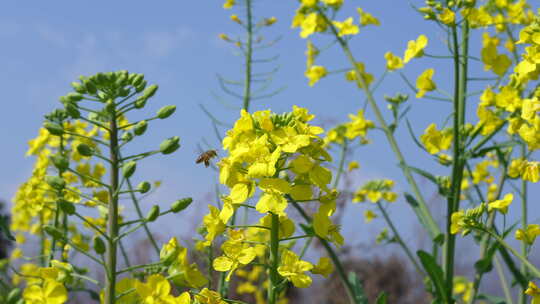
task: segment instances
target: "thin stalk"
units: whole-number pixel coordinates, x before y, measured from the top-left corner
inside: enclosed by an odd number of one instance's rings
[[[108,212],[107,233],[109,238],[107,241],[106,264],[106,269],[109,274],[106,278],[105,295],[105,304],[114,304],[116,299],[115,290],[116,281],[117,253],[117,240],[119,229],[118,220],[119,166],[118,133],[116,113],[113,113],[111,121],[109,135],[110,133],[110,158],[111,162],[110,169],[110,178],[109,201]]]
[[[425,273],[416,260],[414,256],[411,251],[405,243],[401,237],[398,231],[391,220],[387,212],[382,206],[380,202],[376,203],[376,204],[379,209],[383,215],[384,218],[387,223],[390,227],[398,243],[402,248],[405,252],[407,256],[413,264],[415,268],[415,269],[421,276],[425,276]]]
[[[271,213],[271,218],[270,244],[270,259],[271,263],[270,270],[270,283],[268,287],[268,304],[277,304],[277,287],[279,283],[280,277],[277,269],[279,265],[279,215]]]
[[[126,266],[129,267],[131,267],[131,263],[129,257],[122,241],[120,239],[119,244],[119,246]]]
[[[414,209],[421,222],[425,225],[430,235],[433,240],[438,240],[442,234],[438,226],[434,220],[428,208],[425,200],[400,149],[392,131],[385,120],[375,99],[363,77],[361,72],[357,66],[357,62],[352,53],[348,45],[347,41],[340,37],[336,29],[333,24],[324,13],[323,11],[319,10],[319,12],[333,33],[348,60],[356,74],[355,81],[358,86],[365,92],[368,101],[376,117],[378,123],[380,127],[384,132],[390,145],[409,184],[418,202],[418,208]]]
[[[345,139],[342,145],[342,148],[340,154],[340,158],[337,173],[333,184],[332,187],[333,188],[335,189],[338,185],[342,174],[344,169],[345,160],[348,146],[348,141]]]
[[[494,255],[494,264],[501,283],[501,287],[505,296],[507,304],[513,304],[511,293],[509,287],[509,285],[506,279],[506,276],[503,270],[502,265],[498,257]]]
[[[49,253],[47,264],[49,266],[54,257],[56,249],[56,244],[57,242],[56,237],[52,236],[52,240],[51,249]],[[53,225],[56,230],[58,228],[60,219],[61,211],[58,204],[56,204],[54,211],[54,221]],[[63,135],[60,135],[60,140],[59,151],[63,156],[64,154],[64,142]],[[63,191],[59,190],[61,191],[57,191],[58,198],[58,202],[59,201],[63,200]],[[62,178],[62,174],[65,170],[59,170],[57,176],[61,178]],[[67,234],[64,235],[67,236]]]
[[[145,217],[143,214],[138,200],[133,191],[133,187],[129,178],[127,179],[126,180],[127,184],[130,191],[130,196],[137,213],[137,215],[142,222],[143,224],[143,229],[144,229],[148,239],[156,252],[159,255],[160,250],[158,245],[150,230],[149,229],[145,220],[144,221]]]
[[[528,213],[527,196],[528,188],[527,181],[522,178],[521,185],[520,197],[521,201],[521,225],[523,230],[526,231],[528,223]],[[520,293],[519,300],[519,304],[526,304],[525,288],[521,288]],[[526,242],[521,242],[521,253],[527,260],[528,254],[527,246]],[[521,157],[525,158],[527,154],[527,148],[525,144],[521,144]],[[522,262],[520,268],[522,273],[527,277],[528,275],[526,265]]]
[[[516,250],[511,246],[506,243],[502,237],[491,231],[486,229],[479,229],[482,231],[488,233],[495,239],[511,253],[517,258],[526,266],[528,271],[534,276],[537,278],[540,278],[540,270],[527,260],[527,258],[523,256]]]

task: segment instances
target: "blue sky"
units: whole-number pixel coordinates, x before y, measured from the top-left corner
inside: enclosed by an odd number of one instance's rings
[[[158,156],[139,164],[139,178],[164,181],[162,188],[148,200],[148,204],[159,203],[164,207],[179,197],[192,196],[196,200],[190,214],[201,215],[211,201],[215,179],[212,171],[194,163],[198,151],[197,146],[205,137],[219,149],[208,119],[198,107],[202,103],[225,121],[233,121],[238,114],[238,110],[227,109],[213,99],[211,91],[220,93],[216,73],[240,80],[242,69],[240,58],[233,56],[231,46],[217,38],[219,32],[234,36],[242,33],[237,25],[227,19],[231,12],[243,15],[237,11],[223,11],[221,1],[164,1],[159,2],[135,1],[100,1],[84,2],[74,1],[22,2],[6,1],[0,5],[0,38],[2,42],[0,61],[0,80],[4,110],[0,125],[2,170],[0,174],[0,198],[10,200],[18,186],[30,175],[33,159],[24,156],[28,140],[35,136],[45,114],[59,105],[58,97],[70,91],[69,83],[81,75],[90,75],[97,72],[123,69],[145,74],[149,82],[160,84],[160,89],[148,107],[151,112],[166,104],[175,104],[179,111],[171,118],[151,125],[148,135],[135,147],[141,151],[156,147],[163,138],[180,135],[182,148],[171,156]],[[267,38],[282,36],[281,41],[264,55],[280,54],[277,63],[281,68],[275,78],[275,89],[284,85],[287,89],[272,99],[253,102],[253,110],[270,108],[277,112],[288,111],[294,104],[308,108],[317,115],[318,123],[343,121],[349,113],[355,113],[363,105],[363,96],[350,84],[343,82],[343,75],[331,75],[311,89],[303,75],[305,64],[305,43],[289,25],[297,5],[296,1],[278,0],[259,0],[255,5],[255,17],[278,17],[278,23],[265,31]],[[352,44],[353,51],[359,60],[366,62],[367,70],[377,77],[384,71],[384,52],[390,51],[402,56],[408,40],[415,39],[420,34],[426,34],[431,40],[426,52],[438,55],[447,54],[444,44],[445,34],[436,26],[425,21],[411,9],[409,2],[401,0],[362,1],[349,0],[345,10],[355,16],[354,7],[360,6],[381,19],[382,26],[365,28]],[[367,179],[387,177],[397,180],[399,191],[407,188],[387,143],[380,132],[374,132],[369,136],[374,143],[359,150],[354,157],[362,165],[355,177],[355,186]],[[450,109],[450,105],[435,101],[410,99],[412,109],[409,116],[419,135],[430,122],[442,123]],[[435,79],[441,88],[450,91],[452,75],[449,62],[424,59],[411,62],[404,71],[413,81],[424,68],[435,66]],[[426,163],[427,156],[414,145],[403,127],[396,133],[407,159],[413,164],[434,170],[440,174],[445,172],[439,165]],[[390,74],[376,94],[380,104],[384,94],[411,93],[397,74]],[[318,62],[333,71],[347,66],[344,56],[336,47],[318,57]],[[416,222],[401,199],[392,212],[400,215],[397,222],[408,231]],[[358,222],[364,209],[355,205],[347,215],[346,223]],[[165,236],[178,230],[178,220],[170,220],[160,232]],[[356,239],[355,225],[344,225],[345,232]],[[426,183],[420,183],[428,198],[435,190]],[[486,75],[479,65],[473,66],[481,77]],[[477,50],[481,42],[476,35],[473,48]],[[324,45],[328,40],[315,39],[315,44]],[[478,99],[473,96],[470,100],[472,110]],[[372,226],[365,231],[360,238],[366,238]],[[413,1],[419,5],[424,1]]]

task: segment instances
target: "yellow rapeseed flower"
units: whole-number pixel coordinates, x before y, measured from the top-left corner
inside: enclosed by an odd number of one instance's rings
[[[417,95],[416,93],[416,98],[422,98],[425,94],[427,92],[435,90],[437,87],[435,83],[432,79],[432,78],[434,74],[434,69],[427,69],[417,78],[416,82],[416,86],[418,90]]]
[[[298,256],[293,252],[289,250],[283,250],[281,257],[280,265],[278,268],[278,273],[292,282],[295,287],[301,288],[305,288],[310,286],[312,282],[312,278],[307,275],[303,272],[309,271],[313,269],[313,265],[309,262],[300,260]]]
[[[387,62],[386,64],[386,68],[391,71],[403,68],[404,66],[403,60],[398,56],[397,56],[390,52],[386,52],[385,55],[384,55]]]
[[[359,33],[359,27],[352,22],[354,22],[352,17],[348,17],[345,21],[341,22],[337,21],[333,21],[333,25],[337,28],[338,32],[338,36],[342,37],[343,36],[351,35],[355,35]]]
[[[408,46],[405,52],[404,57],[404,63],[408,63],[412,58],[415,58],[422,57],[424,53],[423,52],[424,48],[427,46],[428,42],[428,38],[424,35],[420,35],[417,39],[416,41],[412,40],[408,42]]]

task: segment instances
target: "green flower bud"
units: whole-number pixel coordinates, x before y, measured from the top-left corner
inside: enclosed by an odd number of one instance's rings
[[[139,136],[144,134],[147,129],[147,127],[148,125],[146,120],[143,120],[139,122],[134,126],[134,134]]]
[[[52,260],[51,262],[51,266],[55,268],[59,269],[65,272],[70,273],[74,272],[74,269],[72,265],[68,263],[66,263],[60,262],[56,260]]]
[[[91,79],[87,79],[83,81],[83,85],[85,86],[87,92],[92,95],[96,94],[97,90],[97,89],[94,83],[92,77]]]
[[[108,82],[114,82],[116,79],[116,74],[112,72],[106,72],[105,75],[106,77]]]
[[[132,74],[134,75],[132,79],[131,83],[134,87],[138,87],[143,81],[144,79],[144,75],[142,74]]]
[[[128,132],[124,132],[121,137],[122,141],[127,142],[131,141],[133,138],[134,137],[132,133]]]
[[[151,209],[146,217],[146,219],[148,222],[152,222],[156,220],[159,215],[160,211],[160,209],[158,205],[154,205]]]
[[[131,91],[129,90],[131,89],[125,88],[120,88],[118,92],[118,96],[123,97],[125,97],[129,95]]]
[[[76,148],[78,153],[82,155],[83,156],[88,157],[92,156],[93,152],[93,149],[89,146],[87,144],[81,143]]]
[[[53,226],[49,225],[45,225],[44,227],[43,225],[43,229],[47,234],[56,239],[62,239],[64,236],[61,231],[56,228]]]
[[[148,99],[148,98],[142,96],[140,97],[136,100],[134,104],[135,108],[140,109],[144,107],[145,106]]]
[[[65,171],[69,166],[69,162],[68,158],[60,154],[56,154],[50,157],[50,158],[55,167],[60,171]]]
[[[104,73],[98,73],[95,75],[96,77],[97,84],[101,85],[106,84],[108,80]]]
[[[122,168],[123,175],[126,179],[127,178],[131,177],[134,173],[136,169],[136,162],[134,161],[130,161],[126,163],[125,163]]]
[[[76,210],[76,208],[74,204],[65,200],[61,200],[59,203],[59,207],[60,207],[62,211],[69,215],[71,215],[75,214]]]
[[[146,80],[143,80],[140,84],[135,87],[136,88],[136,92],[139,93],[141,92],[146,88],[147,82]]]
[[[75,102],[79,101],[83,99],[83,96],[79,93],[71,92],[67,94],[66,97],[69,100],[67,101]]]
[[[93,247],[95,252],[100,255],[105,253],[106,249],[105,243],[104,242],[99,236],[95,236],[93,240]]]
[[[45,182],[55,189],[60,190],[62,190],[65,186],[66,183],[65,182],[61,177],[57,176],[46,175],[44,179],[45,179]]]
[[[73,103],[69,102],[65,104],[65,109],[67,114],[74,119],[77,119],[81,117],[80,112],[77,107]]]
[[[117,77],[115,82],[116,86],[121,87],[122,87],[126,84],[127,80],[127,76],[124,74],[119,73],[118,75],[117,73]]]
[[[167,118],[172,115],[175,111],[176,110],[176,106],[172,105],[168,105],[161,108],[157,113],[157,117],[161,119],[163,119]]]
[[[86,89],[82,83],[78,82],[72,82],[71,85],[76,92],[82,94],[86,93]]]
[[[154,96],[158,89],[158,85],[152,84],[154,85],[151,85],[147,88],[144,90],[143,95],[144,96],[147,98],[152,98],[150,97]]]
[[[19,288],[13,288],[9,293],[6,298],[8,304],[15,303],[19,298],[20,300],[21,294],[21,289]]]
[[[138,191],[143,194],[147,193],[151,188],[151,184],[149,182],[145,181],[143,182],[141,182],[137,187]]]
[[[60,136],[64,133],[63,128],[60,124],[55,123],[51,122],[45,122],[43,126],[51,134],[53,135]]]
[[[110,100],[107,100],[105,107],[105,111],[109,113],[113,113],[115,109],[116,105],[113,99],[108,99]]]
[[[180,146],[179,142],[179,138],[178,136],[174,136],[163,141],[160,145],[160,152],[163,154],[170,154],[176,151]]]
[[[190,197],[188,198],[184,198],[176,201],[171,205],[171,209],[173,213],[177,213],[187,208],[193,201],[194,200]]]

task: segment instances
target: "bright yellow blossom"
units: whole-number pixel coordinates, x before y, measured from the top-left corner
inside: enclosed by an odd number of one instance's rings
[[[309,86],[312,86],[319,81],[319,80],[327,75],[327,71],[325,67],[321,66],[313,65],[306,70],[305,75],[309,80]]]
[[[365,212],[364,210],[364,215],[365,221],[366,223],[370,223],[373,219],[377,218],[377,214],[374,212],[370,210],[366,210]]]
[[[229,272],[226,278],[226,281],[229,281],[231,276],[235,271],[239,267],[245,266],[251,262],[256,256],[254,248],[240,242],[234,241],[227,241],[222,244],[221,248],[223,252],[223,256],[214,259],[213,264],[214,269],[221,272]]]
[[[223,3],[223,8],[226,9],[231,9],[236,3],[236,1],[234,0],[226,0],[224,4]]]
[[[427,69],[417,78],[416,82],[416,86],[418,90],[417,95],[416,93],[416,98],[422,98],[425,94],[427,92],[435,90],[437,87],[435,83],[432,79],[432,78],[434,74],[434,69]]]
[[[321,16],[317,13],[313,12],[308,15],[302,20],[301,25],[300,24],[302,31],[301,29],[300,35],[303,39],[308,37],[316,32],[323,32],[326,30],[327,26],[326,22],[322,16]]]
[[[328,278],[330,274],[334,271],[334,266],[330,258],[326,257],[321,257],[318,262],[313,268],[311,271],[314,274],[319,274],[326,278]]]
[[[508,210],[509,205],[512,203],[513,199],[513,195],[514,194],[510,193],[505,195],[503,199],[494,201],[489,203],[488,206],[488,210],[491,211],[492,209],[496,209],[500,211],[501,213],[506,214]]]
[[[351,161],[350,163],[349,161],[348,167],[348,171],[350,172],[354,170],[359,168],[360,166],[357,161]]]
[[[533,244],[536,238],[536,237],[540,235],[540,225],[536,224],[528,224],[525,230],[521,229],[517,229],[515,235],[516,239],[520,240],[524,242],[529,245]]]
[[[441,12],[438,16],[439,21],[442,22],[442,23],[450,26],[454,24],[455,22],[455,13],[451,10],[448,8],[444,8],[442,14]]]
[[[408,46],[405,52],[404,57],[404,63],[408,63],[412,58],[415,58],[422,57],[424,53],[423,52],[424,48],[426,47],[428,42],[428,38],[424,35],[420,35],[417,39],[416,41],[412,40],[408,42]]]
[[[206,304],[227,304],[227,302],[221,298],[220,294],[217,292],[207,289],[209,288],[204,288],[204,289],[194,296],[194,297],[197,302],[195,303]]]
[[[386,52],[385,55],[385,56],[386,61],[387,59],[386,68],[391,71],[403,68],[404,66],[403,60],[398,56],[397,56],[390,52]]]
[[[338,36],[342,37],[343,36],[350,35],[354,35],[358,34],[359,30],[359,27],[353,23],[353,18],[349,16],[344,22],[334,21],[333,24],[337,29],[338,31]]]
[[[534,282],[530,281],[527,288],[524,293],[532,297],[531,304],[540,304],[540,289]]]
[[[373,25],[378,26],[380,25],[380,21],[375,17],[369,13],[365,12],[362,8],[357,8],[357,11],[359,15],[359,21],[361,25],[362,26]]]
[[[424,145],[429,154],[436,154],[441,151],[449,149],[452,143],[453,136],[451,132],[445,130],[441,131],[437,130],[437,126],[433,123],[428,126],[424,132],[424,134],[420,136],[420,140]]]
[[[307,275],[303,272],[309,271],[313,269],[313,265],[308,262],[300,260],[297,255],[293,252],[289,250],[284,250],[281,255],[280,265],[278,268],[278,273],[292,282],[295,287],[301,288],[305,288],[310,286],[312,282],[312,278]]]
[[[67,290],[64,285],[53,280],[49,279],[44,281],[41,285],[31,285],[26,288],[23,293],[23,297],[26,304],[61,304],[65,303],[68,299],[68,295]]]

